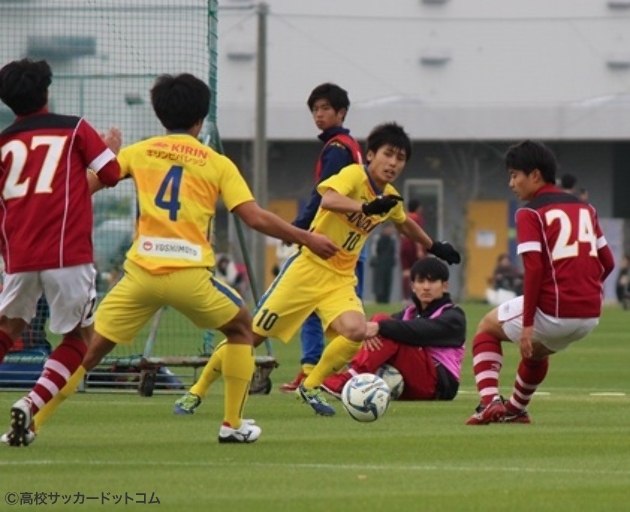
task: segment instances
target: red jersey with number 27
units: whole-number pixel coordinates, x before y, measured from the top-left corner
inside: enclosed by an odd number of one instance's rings
[[[120,173],[118,165],[105,165],[116,157],[98,134],[83,118],[53,114],[44,111],[17,120],[0,134],[0,242],[6,270],[9,274],[28,271],[38,271],[73,266],[93,262],[92,232],[93,221],[91,196],[87,179],[87,168],[109,175],[98,177],[104,183],[116,183]]]
[[[612,254],[599,225],[595,209],[577,198],[550,185],[542,188],[530,202],[516,212],[516,222],[518,245],[517,252],[522,255],[525,270],[523,326],[532,325],[536,307],[548,315],[560,318],[594,318],[600,316],[603,296],[603,280],[610,272],[614,266]]]

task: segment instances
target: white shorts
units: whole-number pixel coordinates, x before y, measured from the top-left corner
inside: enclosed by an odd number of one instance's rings
[[[535,315],[533,340],[539,342],[550,350],[556,352],[564,349],[573,342],[583,338],[591,332],[599,324],[599,318],[558,318],[548,315],[537,309]],[[524,302],[522,295],[501,304],[498,308],[498,319],[502,324],[503,331],[512,342],[519,343],[522,327],[522,318]]]
[[[85,264],[76,266],[50,270],[5,274],[3,290],[0,294],[0,314],[10,318],[21,318],[29,323],[35,316],[37,303],[43,293],[50,307],[50,331],[57,334],[65,334],[72,331],[76,326],[85,327],[93,324],[94,320],[93,313],[96,300],[96,291],[95,284],[96,270],[92,264]]]

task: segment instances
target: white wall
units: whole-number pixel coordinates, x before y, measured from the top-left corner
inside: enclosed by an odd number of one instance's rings
[[[612,9],[606,0],[465,0],[448,0],[439,4],[413,0],[318,0],[269,0],[268,33],[268,132],[272,139],[300,139],[312,133],[310,119],[304,115],[306,97],[313,86],[325,80],[336,81],[351,93],[353,126],[363,137],[375,123],[392,118],[402,121],[416,139],[524,138],[532,136],[549,139],[618,139],[630,136],[630,9]],[[220,86],[219,120],[225,138],[251,138],[254,130],[256,15],[251,11],[233,10],[229,7],[248,5],[241,0],[224,0],[219,23]],[[424,52],[448,55],[446,63],[434,65],[421,64],[420,59]],[[607,65],[608,59],[627,59],[629,68],[616,69]],[[229,58],[230,53],[245,54],[251,52],[251,60]]]

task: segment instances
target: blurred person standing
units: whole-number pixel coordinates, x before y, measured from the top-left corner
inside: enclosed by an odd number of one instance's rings
[[[411,281],[410,272],[413,265],[417,260],[424,258],[427,254],[425,248],[420,244],[401,234],[399,245],[399,256],[402,274],[402,295],[404,303],[410,303],[412,297],[411,292]],[[414,221],[418,226],[424,229],[425,221],[423,213],[423,206],[418,199],[412,198],[407,205],[408,217]]]
[[[390,223],[386,223],[380,232],[376,237],[372,245],[372,254],[370,260],[370,264],[373,274],[373,292],[377,303],[382,304],[388,304],[390,301],[394,268],[396,267],[396,246],[395,227]]]

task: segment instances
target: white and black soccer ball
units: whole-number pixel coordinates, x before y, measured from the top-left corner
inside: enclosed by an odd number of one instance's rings
[[[372,422],[378,419],[385,414],[389,406],[390,400],[390,391],[385,381],[381,378],[375,375],[367,373],[363,373],[352,377],[345,385],[342,391],[341,396],[342,403],[345,409],[352,418],[360,422]]]
[[[385,364],[376,371],[376,375],[382,378],[388,386],[390,390],[391,400],[397,400],[401,395],[404,389],[404,380],[400,372],[393,366],[389,364]]]

